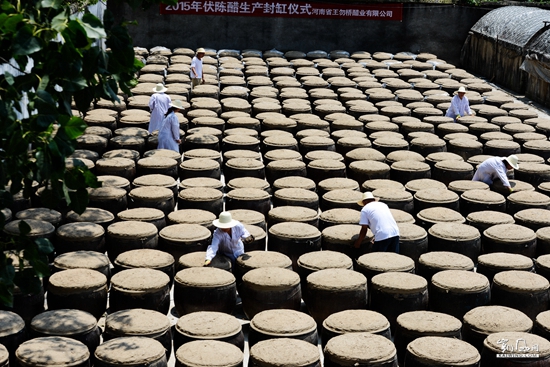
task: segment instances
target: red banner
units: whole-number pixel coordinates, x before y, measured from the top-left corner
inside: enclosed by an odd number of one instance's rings
[[[318,3],[302,2],[298,3],[285,1],[267,2],[252,0],[226,1],[212,0],[191,0],[189,1],[181,1],[174,5],[160,4],[160,14],[205,15],[272,17],[303,18],[361,19],[366,20],[386,20],[401,21],[403,4],[374,4],[366,5],[344,4]]]

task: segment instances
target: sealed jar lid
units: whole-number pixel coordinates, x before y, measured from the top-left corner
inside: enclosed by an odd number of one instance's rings
[[[152,249],[136,249],[134,250],[126,251],[117,256],[114,264],[127,268],[148,268],[157,269],[166,267],[174,264],[175,261],[172,255],[163,251]]]
[[[357,265],[362,268],[378,272],[409,272],[414,270],[415,265],[413,260],[406,256],[391,252],[374,252],[372,253],[364,254],[357,259]]]
[[[348,204],[354,204],[358,202],[362,198],[362,194],[359,190],[345,189],[337,189],[326,192],[323,196],[323,199],[328,202],[332,202]]]
[[[200,311],[185,315],[179,318],[175,326],[177,332],[188,337],[206,339],[218,339],[232,336],[241,332],[242,328],[241,324],[237,318],[231,315],[222,312],[206,311]]]
[[[427,231],[432,236],[446,240],[465,241],[479,239],[481,236],[477,228],[469,225],[458,223],[436,223]]]
[[[342,223],[347,223],[349,224],[354,223],[358,223],[360,218],[360,212],[361,211],[347,208],[337,208],[323,211],[319,217],[321,220],[329,223],[333,223],[337,224]]]
[[[100,288],[106,287],[107,281],[106,276],[98,271],[89,269],[68,269],[53,274],[49,280],[49,286],[48,288],[50,292],[58,294],[72,294],[86,292]]]
[[[181,270],[175,276],[175,281],[179,284],[184,286],[206,288],[212,288],[234,284],[236,280],[232,273],[225,270],[212,267],[201,267],[203,268],[194,267]]]
[[[98,270],[109,266],[109,259],[105,254],[94,251],[72,251],[62,254],[58,255],[54,260],[53,264],[55,268],[64,269],[71,269],[84,268]]]
[[[397,324],[403,329],[424,334],[429,333],[437,334],[439,335],[449,333],[455,333],[461,330],[462,326],[462,322],[455,317],[444,313],[429,311],[413,311],[400,314],[397,318]]]
[[[321,232],[314,226],[309,224],[296,222],[282,222],[274,225],[269,228],[269,235],[276,236],[280,238],[291,239],[312,239],[317,238],[321,236]]]
[[[550,286],[549,281],[545,278],[543,276],[526,271],[516,270],[511,270],[507,271],[503,271],[496,274],[493,279],[493,283],[500,288],[513,293],[530,293],[534,292],[547,291]]]
[[[269,267],[276,267],[288,269],[291,269],[292,263],[291,259],[286,255],[278,252],[272,251],[251,251],[246,253],[247,256],[242,256],[238,257],[236,261],[239,266],[246,269],[253,269]]]
[[[503,332],[499,332],[491,334],[483,341],[483,346],[494,353],[514,354],[529,353],[534,353],[538,354],[538,359],[546,360],[550,353],[550,342],[546,339],[540,336],[526,332],[508,331]],[[527,351],[518,350],[516,344],[516,343],[519,339],[522,347],[531,348],[536,345],[537,347],[537,351]],[[508,340],[505,349],[502,341],[504,340]]]
[[[489,288],[490,284],[488,278],[481,274],[464,270],[445,270],[437,273],[432,277],[431,281],[434,286],[446,292],[461,293],[475,293],[490,289]]]
[[[235,200],[252,201],[256,201],[269,199],[272,196],[264,190],[253,188],[243,188],[241,189],[235,189],[226,194],[227,198]]]
[[[361,184],[362,188],[366,191],[373,191],[377,189],[395,189],[404,191],[405,187],[399,182],[391,180],[385,179],[373,179],[365,181]]]
[[[505,243],[513,243],[526,242],[531,241],[536,239],[536,235],[534,231],[526,227],[514,224],[501,224],[499,225],[495,225],[491,227],[484,231],[484,236],[494,241]]]
[[[550,207],[550,197],[541,193],[534,191],[521,191],[519,192],[514,192],[510,194],[507,198],[510,202],[515,203],[534,206],[541,207],[541,206]]]
[[[367,279],[363,274],[347,269],[323,269],[325,270],[320,270],[308,275],[307,280],[308,288],[328,291],[332,291],[361,290],[366,290]]]
[[[223,198],[223,193],[219,190],[212,188],[201,187],[203,188],[196,187],[198,188],[192,188],[181,190],[178,197],[186,201],[195,202],[218,200]]]
[[[308,342],[302,340],[286,338],[279,338],[260,341],[250,348],[250,361],[251,365],[261,367],[284,366],[306,366],[315,365],[319,363],[320,356],[318,347]]]
[[[441,222],[447,222],[464,223],[465,221],[464,217],[459,213],[451,209],[443,207],[433,207],[421,210],[417,215],[418,220],[434,223]]]
[[[129,337],[121,337],[112,339],[103,343],[96,349],[95,356],[102,364],[117,366],[148,365],[165,357],[166,352],[164,346],[158,341],[152,338],[135,336]]]
[[[140,159],[137,163],[139,167],[140,166],[146,168],[155,169],[168,168],[173,167],[177,165],[177,161],[174,158],[155,156]]]
[[[129,269],[120,271],[111,278],[111,288],[126,293],[152,293],[168,287],[170,280],[167,274],[159,270],[144,268],[138,268],[134,269]]]
[[[322,251],[315,251],[303,254],[298,259],[297,263],[299,267],[314,271],[337,268],[353,270],[353,263],[350,257],[342,253],[328,250]]]
[[[533,321],[521,311],[508,307],[496,305],[492,305],[490,306],[479,306],[467,312],[463,317],[464,324],[474,331],[486,335],[504,331],[509,331],[530,332],[533,325]]]
[[[143,187],[139,187],[132,189],[128,195],[131,198],[143,199],[156,201],[161,200],[165,200],[173,198],[174,194],[173,191],[165,187],[151,186],[147,186]]]
[[[316,193],[309,190],[302,189],[298,188],[284,188],[276,191],[274,196],[283,200],[298,200],[306,202],[317,202],[319,198]]]
[[[264,334],[280,337],[293,337],[313,332],[317,329],[317,325],[314,319],[305,313],[289,309],[272,309],[260,312],[254,316],[250,323],[251,328]]]
[[[415,179],[407,182],[405,186],[406,190],[415,193],[421,190],[434,189],[438,189],[445,190],[446,188],[445,184],[439,181],[431,179]]]
[[[171,241],[184,242],[194,242],[208,239],[211,235],[211,232],[205,227],[198,224],[176,224],[165,227],[161,230],[159,234],[160,237]]]
[[[10,335],[16,334],[22,331],[25,327],[25,323],[23,319],[17,314],[13,312],[9,311],[0,311],[0,337],[6,337]]]
[[[216,215],[208,211],[199,209],[183,209],[172,212],[168,214],[168,218],[169,222],[173,223],[186,224],[190,224],[209,225],[217,218]]]
[[[182,365],[192,367],[201,367],[205,366],[218,367],[232,367],[241,366],[243,361],[243,353],[239,348],[232,344],[225,342],[214,340],[196,340],[183,345],[176,351],[175,355],[178,362]]]
[[[372,193],[374,197],[378,198],[383,202],[391,202],[412,201],[414,196],[409,192],[404,190],[391,188],[380,188],[373,191]]]
[[[216,160],[204,158],[192,158],[183,161],[180,165],[180,169],[185,170],[193,171],[214,170],[219,168],[220,164]],[[219,158],[219,153],[218,156]]]
[[[243,283],[248,285],[262,288],[277,289],[292,287],[299,285],[300,279],[297,273],[287,269],[275,267],[263,267],[261,268],[253,269],[247,272],[243,277]]]
[[[115,312],[107,316],[105,322],[105,332],[117,336],[142,336],[155,337],[164,333],[170,329],[170,322],[167,316],[157,311],[147,309],[135,308],[116,312]]]
[[[97,224],[86,222],[79,222],[75,223],[71,223],[65,224],[59,227],[56,232],[57,237],[65,240],[76,241],[89,241],[94,240],[100,237],[104,236],[105,232],[104,228]]]
[[[314,181],[310,179],[304,177],[296,176],[289,176],[277,179],[273,184],[274,189],[295,188],[299,188],[312,191],[316,186]]]
[[[452,252],[442,251],[434,251],[420,255],[419,262],[425,266],[431,268],[449,270],[471,270],[474,268],[474,264],[471,259],[464,255]]]
[[[541,227],[545,227],[550,225],[550,210],[545,209],[530,208],[532,209],[525,209],[518,212],[514,214],[514,218],[521,222],[523,222],[529,225],[534,224]]]
[[[422,239],[427,237],[427,233],[425,229],[417,225],[410,223],[399,223],[398,221],[398,225],[400,236],[400,240],[407,241],[412,241]]]
[[[418,191],[413,195],[418,200],[431,203],[450,203],[458,201],[459,197],[455,192],[445,189],[423,189]]]
[[[107,229],[107,235],[113,237],[120,238],[118,239],[137,238],[148,237],[157,235],[158,230],[156,226],[150,223],[137,221],[122,221],[110,225]]]
[[[75,222],[83,222],[104,223],[108,223],[113,221],[115,217],[112,213],[104,209],[88,207],[83,213],[79,215],[73,211],[70,211],[67,215],[67,220]]]
[[[385,337],[369,333],[361,332],[359,333],[348,333],[337,336],[329,340],[325,348],[325,358],[333,362],[337,365],[391,365],[389,362],[396,360],[396,350],[394,344]]]
[[[361,332],[378,333],[388,329],[390,326],[388,319],[383,315],[377,312],[369,310],[346,310],[329,315],[323,322],[323,327],[326,329],[339,334]]]
[[[372,284],[375,289],[382,290],[387,293],[396,293],[400,294],[405,293],[412,293],[421,292],[427,289],[427,281],[422,277],[414,274],[399,272],[387,272],[376,275],[372,279]]]
[[[479,181],[463,180],[457,180],[449,183],[448,188],[450,190],[460,194],[470,190],[489,190],[489,186],[484,183]]]
[[[17,349],[15,354],[20,365],[27,367],[49,367],[54,366],[65,367],[76,366],[85,363],[91,357],[87,346],[79,341],[66,337],[52,336],[50,337],[41,337],[32,339],[21,344]]]
[[[141,207],[139,208],[129,209],[118,213],[117,215],[120,220],[125,221],[141,221],[160,220],[165,218],[164,214],[161,210],[153,208],[147,208]]]
[[[421,363],[428,364],[452,366],[472,366],[477,364],[481,358],[477,349],[471,345],[461,340],[446,337],[429,336],[416,339],[407,345],[407,352],[414,356],[414,359],[421,361]]]
[[[499,224],[514,224],[514,218],[510,215],[505,213],[494,211],[480,211],[478,212],[473,212],[467,215],[467,221],[470,223],[483,223],[487,224],[491,226]]]
[[[30,208],[16,213],[15,218],[23,220],[31,219],[38,220],[48,222],[54,224],[61,222],[63,216],[58,211],[46,208]]]
[[[343,244],[351,246],[354,238],[358,235],[361,229],[361,226],[357,224],[340,224],[338,225],[330,226],[323,230],[322,235],[324,241],[329,241],[330,243],[334,243]],[[372,233],[370,231],[367,233],[367,237],[372,237]]]
[[[43,335],[60,336],[72,336],[72,335],[85,333],[93,329],[97,326],[97,321],[95,317],[89,313],[81,310],[71,309],[60,309],[42,312],[33,318],[30,326],[33,330]]]
[[[55,227],[50,223],[45,221],[32,219],[25,219],[24,221],[28,224],[30,228],[30,232],[28,234],[29,237],[43,237],[51,234],[55,232]],[[4,228],[4,232],[10,235],[20,235],[19,224],[22,220],[15,220],[5,224]]]
[[[510,270],[512,269],[517,270],[525,270],[529,271],[533,266],[533,260],[526,256],[519,254],[505,253],[492,253],[480,255],[478,258],[478,263],[483,265],[483,266],[495,269]]]
[[[231,180],[227,183],[227,187],[233,189],[255,189],[266,190],[270,187],[268,182],[262,179],[254,177],[238,177],[240,178],[235,178]]]
[[[312,209],[304,207],[298,206],[281,206],[273,208],[268,212],[269,218],[277,222],[304,222],[314,220],[318,217],[318,212]]]

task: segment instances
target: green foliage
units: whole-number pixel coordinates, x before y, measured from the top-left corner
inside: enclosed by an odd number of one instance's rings
[[[124,24],[117,24],[109,10],[104,14],[104,24],[89,12],[78,18],[74,12],[90,2],[83,0],[0,0],[0,64],[10,63],[18,73],[5,72],[0,78],[0,210],[9,207],[15,194],[22,192],[25,197],[30,197],[33,191],[33,182],[47,188],[41,199],[47,207],[56,208],[64,200],[77,213],[83,213],[88,201],[87,187],[98,187],[97,178],[82,164],[69,171],[65,170],[65,159],[75,150],[75,139],[84,132],[86,125],[80,117],[73,115],[71,105],[73,101],[80,114],[85,113],[93,101],[102,98],[118,101],[117,92],[130,93],[136,73],[143,65],[135,60],[132,41]],[[48,274],[47,255],[54,249],[47,239],[34,241],[26,237],[31,228],[23,221],[19,228],[21,235],[17,237],[4,237],[0,242],[0,247],[4,255],[0,254],[0,303],[11,306],[14,284],[24,292],[35,292],[41,278]],[[5,218],[0,212],[0,233],[4,226]],[[140,5],[142,1],[132,0],[133,5]],[[148,4],[160,0],[146,0]],[[106,49],[100,47],[105,40]],[[14,257],[18,265],[14,267]],[[22,103],[27,98],[28,104]]]

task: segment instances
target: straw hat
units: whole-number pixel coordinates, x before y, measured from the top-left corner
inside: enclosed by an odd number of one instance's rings
[[[518,161],[519,161],[518,157],[515,155],[511,155],[505,158],[505,159],[514,169],[518,169],[519,167]]]
[[[212,222],[215,227],[225,229],[227,228],[231,228],[237,225],[238,221],[232,219],[231,213],[225,211],[220,213],[219,218],[220,219],[217,219]]]
[[[457,91],[457,93],[466,93],[466,90],[464,86],[461,86]]]
[[[167,91],[168,89],[162,83],[158,83],[153,90],[155,92],[162,93]]]
[[[361,206],[365,205],[364,204],[364,201],[369,200],[373,200],[378,201],[378,199],[377,199],[373,196],[372,192],[366,192],[362,194],[362,199],[361,199],[356,203]]]
[[[184,109],[184,107],[181,101],[182,100],[176,100],[170,103],[170,107],[173,107],[179,109]]]
[[[196,51],[197,54],[201,53],[205,53],[205,49],[203,48],[198,48]]]

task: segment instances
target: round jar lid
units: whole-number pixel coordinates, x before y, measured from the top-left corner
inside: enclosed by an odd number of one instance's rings
[[[59,223],[62,219],[62,215],[58,211],[46,208],[30,208],[19,212],[14,216],[18,219],[25,219],[23,220],[32,219],[39,220],[47,222],[54,224]]]
[[[106,287],[107,281],[106,276],[98,271],[89,269],[68,269],[53,274],[49,280],[49,286],[48,288],[50,292],[58,294],[73,294],[85,292],[96,289]]]
[[[280,206],[274,208],[270,210],[268,214],[269,218],[274,220],[278,222],[298,222],[314,220],[318,217],[318,212],[312,209],[304,207],[298,206]]]
[[[478,256],[478,263],[484,265],[482,266],[489,267],[494,269],[511,270],[511,269],[518,270],[528,270],[532,269],[533,265],[533,260],[526,256],[520,254],[502,253],[490,253]]]
[[[248,189],[251,188],[263,190],[267,190],[270,187],[268,182],[262,179],[254,177],[240,177],[232,179],[228,182],[227,186],[232,189],[240,189],[244,188]]]
[[[168,275],[159,270],[144,268],[138,268],[134,269],[129,269],[120,271],[111,278],[111,286],[112,288],[125,293],[148,293],[155,292],[168,287],[170,280]]]
[[[367,278],[361,273],[346,269],[325,269],[314,272],[307,276],[307,280],[308,288],[315,289],[332,291],[334,292],[358,289],[366,291]]]
[[[276,191],[274,196],[283,200],[297,200],[309,202],[315,202],[319,200],[318,195],[314,192],[308,190],[296,188],[284,188]]]
[[[196,187],[198,188],[192,188],[181,190],[178,197],[187,201],[196,202],[210,201],[219,200],[223,198],[223,193],[219,190],[213,188],[209,188],[201,187],[203,188]]]
[[[42,237],[46,236],[55,232],[55,227],[50,223],[45,221],[30,219],[23,220],[30,226],[30,231],[28,234],[29,237]],[[5,224],[4,228],[4,232],[10,235],[20,235],[19,224],[22,220],[14,220],[10,222]]]
[[[322,235],[323,241],[327,241],[331,243],[343,244],[347,245],[351,247],[353,243],[353,239],[358,235],[361,229],[361,226],[357,224],[340,224],[328,227],[323,230]],[[369,237],[373,235],[370,232],[366,234]]]
[[[318,347],[308,342],[301,340],[286,338],[278,338],[261,341],[250,348],[250,353],[251,365],[260,367],[279,366],[308,366],[318,364],[320,357]]]
[[[67,220],[75,222],[84,222],[103,223],[107,223],[112,222],[115,218],[113,214],[106,210],[98,208],[93,208],[89,207],[80,215],[71,210],[67,215]]]
[[[462,327],[461,321],[455,317],[444,313],[428,311],[412,311],[400,314],[397,318],[397,324],[403,329],[416,332],[423,334],[431,333],[436,334],[454,333],[460,331]]]
[[[270,198],[272,196],[264,190],[253,188],[242,188],[240,189],[236,189],[232,190],[226,195],[229,199],[245,201],[252,201],[265,200]]]
[[[450,203],[458,201],[459,199],[458,195],[454,192],[446,189],[424,189],[417,191],[414,195],[415,199],[426,202],[433,203]]]
[[[223,190],[224,184],[219,180],[214,178],[206,177],[196,177],[192,178],[185,179],[180,182],[180,189],[201,188],[211,188],[219,190]]]
[[[122,221],[110,225],[107,229],[107,235],[112,237],[119,238],[138,238],[154,236],[156,235],[158,231],[156,226],[150,223],[137,221]]]
[[[173,191],[169,189],[164,187],[154,186],[146,186],[142,187],[138,187],[131,190],[129,194],[128,194],[130,198],[142,199],[155,201],[171,199],[174,195]]]
[[[35,316],[32,320],[30,328],[42,334],[56,336],[69,336],[88,332],[97,326],[97,321],[95,317],[89,313],[84,311],[73,309],[60,309],[56,310],[46,311]]]
[[[105,254],[93,251],[72,251],[57,256],[54,260],[53,265],[60,269],[69,269],[84,268],[97,270],[98,269],[104,268],[109,266],[109,259]]]
[[[149,365],[156,361],[165,357],[166,352],[164,346],[158,341],[152,338],[146,337],[133,336],[131,337],[121,337],[112,339],[103,343],[96,349],[95,356],[102,364],[121,366]]]
[[[292,261],[288,256],[278,252],[272,251],[251,251],[246,253],[247,257],[243,256],[238,257],[236,261],[239,266],[246,269],[253,269],[269,267],[276,267],[290,269],[292,265]]]
[[[550,354],[550,342],[546,339],[537,335],[526,332],[508,331],[504,332],[499,332],[488,335],[484,341],[483,346],[494,353],[503,353],[507,354],[511,353],[515,354],[522,353],[535,353],[539,355],[538,359],[546,359]],[[531,348],[537,345],[537,351],[527,351],[517,350],[518,346],[525,348]],[[508,342],[504,344],[501,342],[506,339]]]
[[[372,253],[364,254],[357,259],[357,265],[362,268],[379,272],[408,272],[414,270],[414,261],[410,258],[406,256],[390,252],[374,252]]]
[[[543,276],[526,271],[514,270],[507,271],[503,271],[496,274],[493,279],[493,284],[509,292],[518,293],[530,293],[536,291],[547,291],[550,286],[549,281],[545,278]]]
[[[301,335],[315,331],[317,327],[315,320],[310,316],[302,312],[288,309],[271,309],[256,314],[250,322],[250,327],[264,334],[282,337],[291,337]]]
[[[484,231],[484,236],[494,241],[505,243],[511,243],[528,242],[536,239],[536,235],[534,231],[526,227],[514,224],[502,224],[498,225],[495,225],[491,227]]]
[[[550,206],[550,197],[541,193],[534,191],[521,191],[519,192],[514,192],[507,197],[510,202],[522,204],[527,205],[531,205],[542,206],[540,205]]]
[[[13,312],[9,311],[0,311],[0,337],[6,337],[11,335],[16,334],[23,330],[25,327],[25,323],[23,319],[17,314]]]
[[[216,215],[211,212],[205,210],[197,209],[181,209],[168,214],[168,218],[169,222],[173,223],[186,224],[190,224],[209,225],[217,218]]]
[[[413,195],[409,192],[404,190],[391,188],[381,188],[373,191],[372,194],[377,198],[384,202],[392,202],[413,201]]]
[[[464,192],[461,196],[463,199],[471,202],[487,204],[498,204],[505,203],[506,199],[500,194],[492,191],[482,190],[471,190]]]
[[[490,285],[488,278],[481,274],[464,270],[445,270],[437,273],[432,277],[431,281],[432,285],[446,292],[463,293],[476,293],[487,290],[489,289]]]
[[[330,339],[325,348],[325,358],[332,361],[337,365],[383,365],[396,360],[396,350],[394,344],[385,337],[369,333],[360,332],[362,333],[349,333],[340,335]]]
[[[283,222],[274,225],[269,228],[269,235],[291,240],[302,239],[315,239],[321,237],[321,232],[314,226],[309,224],[296,222]]]
[[[78,241],[91,241],[99,238],[104,236],[105,232],[104,228],[100,225],[94,223],[86,222],[78,222],[74,223],[68,223],[61,226],[57,229],[56,233],[57,237],[65,240]]]
[[[129,209],[118,213],[117,215],[120,220],[127,221],[146,221],[159,220],[164,219],[165,215],[161,210],[153,208],[145,208],[141,207],[139,208]]]
[[[353,263],[350,257],[340,252],[327,250],[323,251],[315,251],[303,254],[299,258],[297,262],[298,266],[310,270],[314,271],[339,268],[352,270],[353,266]]]
[[[388,293],[412,293],[421,292],[427,289],[427,281],[420,276],[414,274],[398,272],[387,272],[376,275],[372,279],[372,284],[375,289],[383,290]]]
[[[440,189],[445,190],[446,188],[445,184],[439,181],[431,179],[416,179],[410,181],[406,183],[405,187],[409,192],[415,193],[421,190],[434,189]]]
[[[471,270],[474,268],[474,264],[471,259],[464,255],[452,252],[442,251],[434,251],[420,255],[419,262],[424,265],[431,268],[450,270]]]
[[[272,267],[264,267],[262,268],[252,269],[243,276],[243,283],[263,288],[278,289],[291,287],[299,285],[300,281],[298,274],[288,269]]]
[[[134,250],[126,251],[117,256],[115,263],[120,266],[130,268],[147,268],[158,269],[173,265],[175,262],[173,256],[166,252],[154,249],[136,249]]]
[[[500,224],[514,224],[514,218],[510,215],[505,213],[494,211],[480,211],[478,212],[473,212],[467,215],[467,221],[470,223],[485,223],[491,225],[489,226]]]
[[[54,366],[65,367],[76,366],[85,363],[90,358],[90,354],[86,345],[74,339],[64,337],[52,336],[50,337],[41,337],[32,339],[21,344],[17,349],[15,354],[19,363],[24,366],[29,367],[50,367]]]
[[[358,223],[360,218],[360,212],[361,211],[347,208],[337,208],[323,211],[319,217],[321,220],[330,223]]]
[[[533,321],[521,311],[509,307],[494,305],[489,306],[479,306],[467,312],[464,316],[463,321],[469,328],[479,333],[486,335],[504,331],[515,331],[530,332],[533,326]]]
[[[242,331],[242,327],[238,319],[231,315],[222,312],[204,311],[200,311],[185,315],[179,318],[175,326],[178,333],[192,338],[211,339],[219,339],[236,335]]]
[[[232,344],[225,342],[214,340],[196,340],[182,345],[175,353],[176,358],[181,365],[192,367],[202,367],[206,366],[217,367],[232,367],[241,366],[244,358],[243,353],[239,348]]]
[[[329,315],[323,322],[323,327],[328,330],[340,334],[355,332],[361,332],[378,333],[386,330],[391,327],[388,319],[383,315],[377,312],[369,310],[346,310]]]
[[[435,223],[427,232],[434,237],[450,241],[469,241],[481,238],[481,236],[477,228],[469,225],[458,223]]]
[[[175,276],[175,280],[178,284],[192,287],[211,288],[230,285],[236,282],[235,278],[232,273],[224,270],[211,267],[201,267],[203,268],[194,267],[192,268],[184,269],[178,272]]]
[[[459,366],[463,365],[468,366],[476,365],[480,360],[480,355],[476,348],[464,341],[452,338],[432,336],[417,338],[407,346],[407,353],[411,353],[416,359],[428,364],[446,365]]]
[[[198,224],[174,224],[176,225],[171,225],[164,228],[160,231],[159,236],[163,238],[171,241],[186,242],[195,242],[203,240],[210,238],[211,234],[210,230]]]
[[[105,322],[105,332],[118,336],[143,336],[154,337],[158,335],[161,335],[170,329],[170,322],[167,316],[157,311],[147,309],[135,308],[136,309],[131,309],[115,312],[107,316]]]
[[[174,167],[177,165],[177,161],[172,158],[156,156],[144,158],[138,160],[137,165],[146,168],[150,168],[157,169]]]
[[[414,224],[410,223],[398,223],[398,225],[400,236],[400,240],[409,241],[419,240],[427,237],[427,233],[424,228]]]
[[[431,223],[444,222],[449,222],[464,223],[465,221],[464,217],[458,212],[448,208],[442,207],[433,207],[421,210],[417,215],[417,218],[422,221],[433,222]]]

